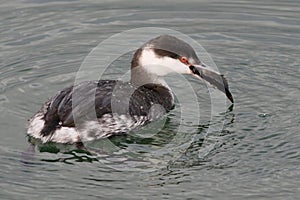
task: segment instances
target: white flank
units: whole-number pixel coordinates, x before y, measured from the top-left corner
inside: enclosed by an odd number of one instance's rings
[[[65,127],[58,128],[54,133],[48,136],[43,136],[39,133],[42,131],[45,122],[42,118],[42,113],[38,113],[31,119],[29,125],[27,133],[31,136],[35,138],[41,139],[43,143],[49,142],[50,141],[60,143],[72,143],[79,142],[80,140],[79,134],[75,128]]]
[[[147,117],[143,116],[136,116],[132,117],[125,115],[110,114],[106,114],[101,118],[96,121],[88,121],[76,128],[72,127],[65,127],[63,126],[55,130],[54,133],[48,136],[42,136],[40,133],[44,126],[45,122],[42,118],[43,113],[38,113],[31,119],[29,125],[27,133],[31,136],[35,138],[41,139],[43,143],[49,142],[66,143],[70,143],[90,141],[108,137],[114,134],[124,134],[133,129],[144,124],[147,120]]]

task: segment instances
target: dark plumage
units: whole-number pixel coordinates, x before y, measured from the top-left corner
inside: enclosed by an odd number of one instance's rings
[[[83,82],[78,85],[72,86],[60,91],[48,101],[46,111],[44,114],[45,125],[41,132],[42,136],[48,136],[61,126],[68,127],[75,127],[75,123],[73,115],[76,117],[76,125],[80,127],[80,123],[84,122],[88,120],[93,120],[94,114],[100,119],[105,114],[112,113],[112,104],[115,112],[121,115],[121,114],[133,116],[143,116],[148,117],[149,111],[152,105],[157,104],[161,105],[166,112],[173,108],[172,97],[166,87],[154,84],[147,84],[137,88],[131,83],[112,80],[101,80],[99,81],[93,81]],[[112,94],[116,95],[114,99],[119,101],[114,104]],[[72,95],[75,94],[76,100],[72,99]]]
[[[210,83],[226,94],[233,103],[233,99],[228,86],[227,80],[220,74],[210,69],[201,63],[195,52],[191,46],[183,41],[173,36],[163,35],[149,41],[136,51],[131,62],[131,78],[130,82],[124,82],[112,80],[88,81],[63,89],[47,101],[42,108],[30,121],[28,131],[28,135],[39,138],[44,142],[52,141],[63,143],[75,143],[97,139],[126,133],[138,127],[156,119],[172,109],[174,106],[174,98],[171,90],[161,76],[174,72],[193,75]]]

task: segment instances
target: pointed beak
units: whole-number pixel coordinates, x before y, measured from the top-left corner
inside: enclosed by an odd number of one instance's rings
[[[229,89],[228,83],[224,76],[221,74],[212,70],[205,65],[203,64],[199,65],[190,65],[189,67],[192,74],[199,78],[203,79],[211,84],[224,93],[231,102],[234,103],[233,97]]]

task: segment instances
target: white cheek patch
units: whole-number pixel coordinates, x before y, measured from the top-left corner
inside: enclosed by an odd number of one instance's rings
[[[152,49],[144,49],[140,58],[140,65],[145,68],[146,71],[150,73],[155,74],[159,76],[163,76],[172,73],[189,74],[190,72],[189,67],[181,62],[180,60],[171,58],[171,57],[157,57]]]

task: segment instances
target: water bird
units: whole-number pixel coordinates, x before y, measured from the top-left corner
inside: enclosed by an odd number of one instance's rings
[[[224,76],[210,68],[200,61],[194,50],[189,44],[178,38],[170,35],[162,35],[150,40],[140,47],[134,54],[131,63],[131,78],[129,82],[124,82],[117,80],[108,80],[86,81],[66,88],[58,92],[46,102],[38,112],[30,119],[27,132],[28,136],[39,139],[44,143],[49,142],[73,144],[104,138],[112,136],[125,134],[152,121],[157,119],[174,107],[174,97],[172,91],[162,77],[173,72],[183,74],[190,74],[209,83],[214,86],[225,94],[229,100],[233,103],[233,97],[229,90],[228,83]]]

